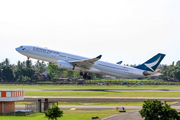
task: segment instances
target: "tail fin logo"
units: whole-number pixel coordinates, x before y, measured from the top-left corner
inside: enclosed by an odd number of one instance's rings
[[[161,57],[161,55],[155,62],[147,64],[143,64],[145,65],[150,69],[153,71],[155,71],[151,68],[154,66],[158,63]]]

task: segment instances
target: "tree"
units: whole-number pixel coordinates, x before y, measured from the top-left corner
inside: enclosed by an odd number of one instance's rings
[[[0,74],[2,76],[0,77],[4,79],[3,80],[9,81],[13,81],[14,79],[13,73],[9,66],[5,65],[3,67],[2,65],[0,69],[4,69],[3,70],[2,72],[3,76]]]
[[[27,80],[27,79],[25,79],[23,80],[23,76],[25,76],[29,78],[32,80],[35,74],[35,70],[32,69],[32,62],[27,60],[26,62],[24,61],[22,62],[18,61],[18,64],[15,70],[14,71],[15,79],[19,81],[19,82],[24,81],[28,81]],[[29,81],[31,81],[29,79],[28,80]]]
[[[176,62],[176,66],[179,67],[180,67],[180,60]]]
[[[52,108],[50,108],[46,111],[43,113],[45,113],[45,117],[49,118],[47,119],[50,120],[48,119],[55,120],[53,119],[57,120],[57,117],[63,117],[63,110],[62,112],[58,106],[52,106]]]
[[[31,80],[31,78],[27,76],[22,76],[22,81],[25,82],[30,82]]]
[[[25,64],[26,62],[26,67],[28,68],[32,68],[32,61],[30,60],[26,60]]]
[[[67,78],[73,77],[73,71],[68,70],[64,70],[66,71],[63,71],[64,76]]]
[[[63,73],[63,69],[59,68],[57,65],[50,63],[49,62],[48,68],[47,66],[48,74],[50,77],[50,78],[54,80],[54,79],[58,79],[62,74]]]
[[[174,60],[172,63],[172,66],[174,66]]]
[[[161,73],[164,74],[160,77],[165,80],[174,79],[179,79],[180,81],[180,79],[177,74],[178,74],[179,70],[180,72],[180,67],[174,66],[173,65],[167,66],[166,65],[162,68]]]
[[[161,101],[157,100],[147,100],[146,102],[145,100],[142,108],[139,112],[141,115],[143,119],[145,116],[145,120],[180,120],[180,116],[179,116],[177,111],[169,106],[169,105],[165,103],[164,105]]]
[[[37,61],[34,66],[35,66],[35,71],[38,73],[43,73],[46,69],[46,64],[43,60],[41,63],[38,59]]]
[[[180,79],[180,71],[178,71],[175,75],[175,76],[179,81]]]
[[[35,73],[35,71],[33,69],[26,67],[24,69],[23,67],[22,74],[24,76],[26,76],[32,79]]]
[[[5,64],[5,65],[9,66],[10,64],[10,62],[8,58],[6,58],[4,62]]]
[[[73,77],[74,79],[78,79],[82,76],[80,76],[80,71],[73,71]]]
[[[98,73],[94,74],[96,75],[96,78],[98,78],[102,79],[103,77],[103,75]]]
[[[91,78],[92,79],[96,79],[96,74],[94,73],[89,72],[88,74]]]

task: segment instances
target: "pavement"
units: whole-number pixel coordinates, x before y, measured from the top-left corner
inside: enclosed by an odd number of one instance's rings
[[[173,89],[175,90],[171,89],[24,89],[22,90],[29,91],[180,91],[180,90]],[[8,90],[8,89],[4,89],[0,89],[0,91],[3,91]],[[9,89],[9,90],[11,90],[13,89]]]
[[[136,112],[132,112],[122,113],[116,114],[106,118],[100,120],[144,120],[141,116],[138,111],[134,111]]]
[[[138,110],[142,109],[142,106],[91,106],[79,105],[59,105],[60,108],[66,110],[70,110],[72,108],[76,108],[76,110],[116,110],[117,107],[122,110],[122,107],[123,107],[127,110]]]
[[[143,102],[143,101],[148,99],[152,100],[157,99],[163,101],[169,102],[180,101],[180,97],[66,97],[50,96],[26,96],[23,98],[25,99],[19,102],[35,102],[39,100],[37,99],[41,99],[43,103],[44,102],[46,98],[47,98],[49,102],[84,102],[88,103],[95,102]]]
[[[58,105],[61,110],[71,110],[72,108],[76,108],[73,110],[116,110],[117,107],[120,109],[118,110],[122,110],[122,107],[123,107],[127,110],[139,110],[143,107],[141,106],[91,106],[86,105],[88,106],[84,105]],[[18,109],[23,109],[21,110],[25,109],[25,105],[15,105],[15,108]]]

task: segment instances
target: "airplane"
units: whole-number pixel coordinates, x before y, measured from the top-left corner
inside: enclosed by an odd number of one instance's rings
[[[162,74],[155,72],[156,69],[165,56],[165,54],[159,53],[153,57],[142,64],[138,66],[134,67],[125,66],[118,64],[111,63],[102,61],[100,61],[102,55],[100,55],[94,58],[88,58],[63,52],[58,51],[50,49],[40,47],[36,46],[32,46],[22,45],[24,46],[17,47],[16,50],[17,51],[23,55],[27,56],[28,60],[30,58],[32,58],[49,62],[56,64],[60,68],[66,69],[74,71],[80,71],[80,75],[83,76],[84,79],[91,79],[90,75],[89,77],[87,73],[87,72],[98,73],[106,75],[109,75],[122,78],[142,78],[150,76],[158,76]]]

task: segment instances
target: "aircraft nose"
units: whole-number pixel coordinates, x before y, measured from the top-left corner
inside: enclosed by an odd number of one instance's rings
[[[14,49],[19,52],[20,48],[18,47],[16,48]]]

